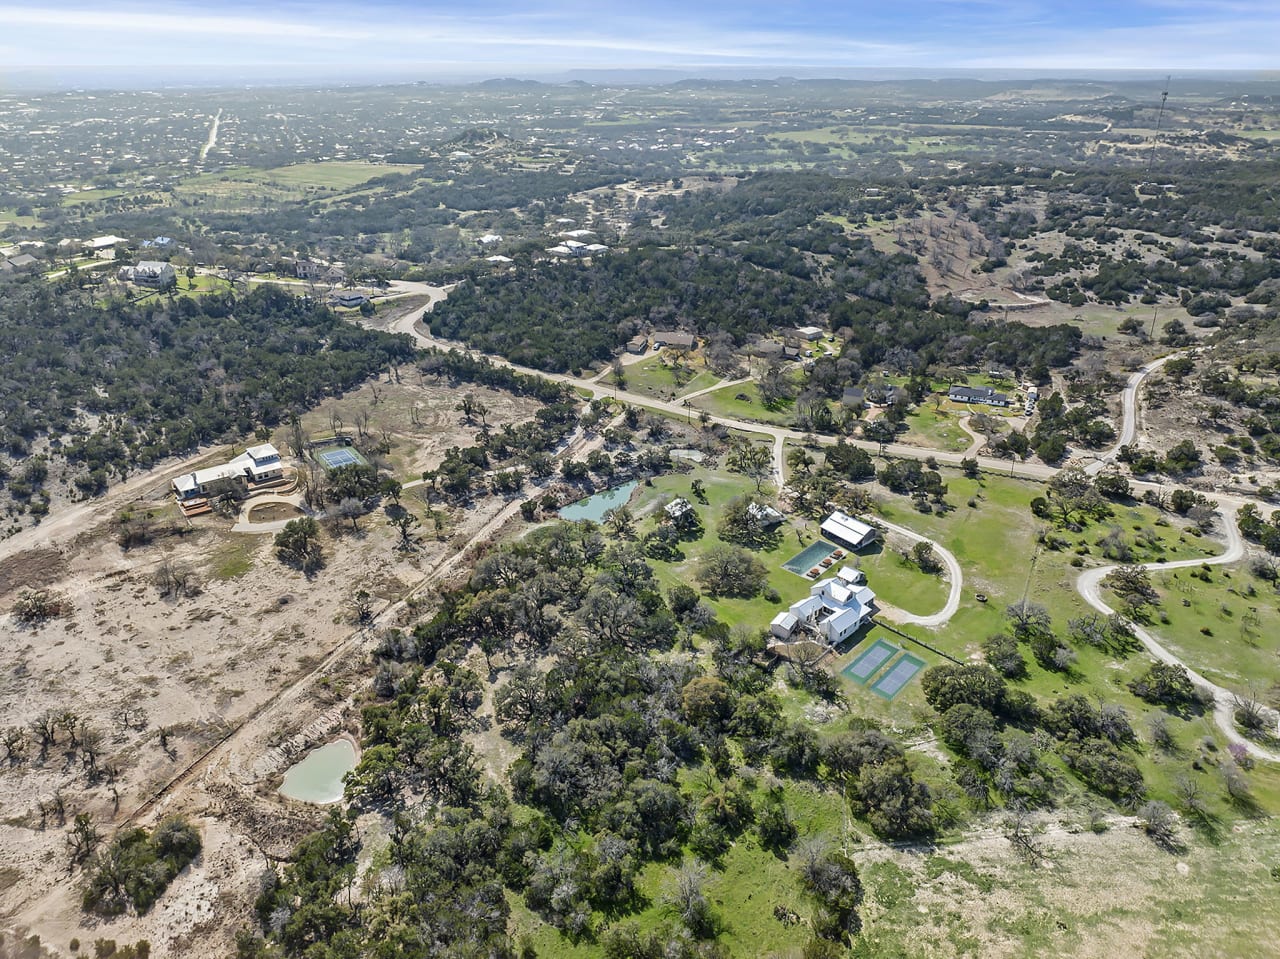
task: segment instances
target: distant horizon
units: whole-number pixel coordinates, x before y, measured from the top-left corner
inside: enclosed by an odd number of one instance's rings
[[[1279,76],[1275,39],[1280,38],[1280,5],[1271,0],[1078,0],[1070,5],[1044,0],[898,0],[894,4],[792,0],[780,7],[760,0],[707,0],[701,5],[655,0],[642,5],[600,0],[588,8],[572,0],[545,0],[534,10],[508,0],[493,0],[482,9],[432,0],[384,0],[355,7],[332,2],[230,1],[215,6],[182,0],[160,8],[135,2],[70,0],[64,5],[40,8],[0,2],[0,88],[38,86],[51,89],[109,85],[129,77],[129,86],[228,83],[478,82],[488,78],[563,78],[582,71],[660,72],[691,78],[803,76],[808,79],[884,70],[897,79],[1030,71],[1048,78],[1088,76],[1100,72],[1193,74],[1262,73],[1265,80]]]
[[[271,71],[258,65],[228,64],[204,72],[177,66],[169,77],[162,67],[77,67],[64,70],[0,69],[0,97],[7,93],[122,92],[171,91],[209,92],[230,89],[305,88],[309,89],[413,86],[457,88],[520,84],[558,86],[577,84],[596,86],[659,86],[698,82],[719,83],[751,82],[768,83],[893,83],[962,81],[998,84],[1072,82],[1139,83],[1147,81],[1218,81],[1241,84],[1280,84],[1280,70],[1229,69],[1172,71],[1159,69],[960,69],[872,68],[837,71],[804,71],[791,67],[740,69],[718,67],[703,70],[651,67],[567,70],[557,73],[470,75],[424,77],[410,71],[351,73],[343,76]]]

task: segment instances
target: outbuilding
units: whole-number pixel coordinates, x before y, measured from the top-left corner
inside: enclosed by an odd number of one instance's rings
[[[820,526],[822,533],[853,550],[859,550],[878,540],[881,534],[875,528],[840,511],[834,511]]]

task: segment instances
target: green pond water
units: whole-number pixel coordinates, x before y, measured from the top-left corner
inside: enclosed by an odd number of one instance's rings
[[[348,739],[339,739],[312,750],[302,759],[287,771],[279,791],[288,798],[319,804],[334,803],[343,797],[343,777],[356,766],[356,750]]]
[[[627,502],[637,485],[637,481],[631,481],[620,486],[596,494],[562,508],[558,515],[563,519],[573,521],[589,520],[600,523],[606,512]]]

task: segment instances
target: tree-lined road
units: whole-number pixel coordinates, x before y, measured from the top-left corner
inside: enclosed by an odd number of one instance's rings
[[[564,374],[553,374],[513,364],[502,358],[469,349],[457,343],[438,339],[422,326],[423,318],[440,298],[434,299],[421,311],[402,318],[392,325],[395,331],[410,334],[423,347],[458,351],[526,374],[551,379],[597,398],[609,398],[679,417],[690,417],[693,409],[680,403],[655,399]],[[1137,624],[1133,624],[1138,637],[1155,658],[1185,667],[1196,682],[1213,691],[1215,698],[1214,717],[1227,739],[1241,744],[1259,759],[1280,762],[1280,756],[1244,738],[1235,727],[1231,692],[1209,682],[1173,655],[1153,635]],[[1145,378],[1182,353],[1174,353],[1151,362],[1129,376],[1122,399],[1122,423],[1118,442],[1085,470],[1095,475],[1113,460],[1120,447],[1133,441],[1137,431],[1139,390]],[[711,422],[733,430],[767,436],[773,449],[774,471],[780,486],[785,480],[783,454],[786,442],[807,442],[814,434],[707,413]],[[1227,550],[1218,557],[1165,564],[1147,564],[1149,569],[1165,569],[1209,563],[1224,564],[1239,561],[1246,554],[1231,510],[1252,500],[1223,494],[1217,495],[1228,540]],[[943,626],[958,610],[963,581],[962,570],[952,553],[933,543],[952,576],[947,604],[936,614],[921,616],[904,613],[899,622],[929,627]],[[931,459],[957,467],[967,454],[928,450],[894,443],[882,446],[874,442],[845,438],[845,442],[874,453],[919,460]],[[1060,471],[1046,464],[1018,462],[980,456],[974,458],[982,469],[1024,479],[1047,481]],[[1076,586],[1088,604],[1108,615],[1112,612],[1101,599],[1099,584],[1113,566],[1083,572]],[[884,525],[917,542],[926,538],[902,526]],[[1131,485],[1138,491],[1161,490],[1161,484],[1136,482]],[[817,436],[819,444],[835,444],[837,437]]]

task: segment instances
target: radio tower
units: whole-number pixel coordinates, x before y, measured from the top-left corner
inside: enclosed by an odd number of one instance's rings
[[[1161,128],[1162,119],[1169,93],[1169,88],[1171,77],[1167,75],[1165,84],[1162,92],[1161,101],[1156,123],[1152,149],[1149,157],[1148,166],[1148,174],[1153,165],[1156,154]]]

